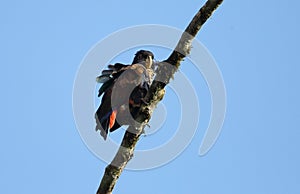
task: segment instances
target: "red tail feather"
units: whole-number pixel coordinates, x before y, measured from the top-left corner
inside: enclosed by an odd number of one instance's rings
[[[117,110],[115,110],[111,113],[109,123],[109,127],[110,129],[114,126],[116,118],[117,112]]]

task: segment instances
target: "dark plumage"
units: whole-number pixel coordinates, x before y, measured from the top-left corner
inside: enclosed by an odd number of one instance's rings
[[[152,52],[143,50],[141,50],[136,53],[133,61],[131,65],[126,65],[119,63],[112,65],[108,65],[108,69],[102,71],[101,75],[97,77],[97,81],[102,84],[99,90],[98,97],[102,96],[101,104],[95,114],[96,124],[96,130],[100,130],[100,134],[106,140],[108,131],[112,132],[123,125],[130,125],[137,115],[140,106],[148,90],[153,74],[153,60],[154,56]]]

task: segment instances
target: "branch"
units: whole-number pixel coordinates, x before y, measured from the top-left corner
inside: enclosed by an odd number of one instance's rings
[[[143,131],[145,126],[149,121],[153,111],[158,103],[161,101],[164,95],[164,88],[169,82],[179,67],[182,60],[190,53],[192,41],[202,26],[222,2],[224,0],[208,0],[203,7],[199,10],[183,33],[176,47],[168,58],[168,59],[160,63],[156,71],[156,76],[145,98],[146,103],[142,105],[138,118],[136,119],[140,124],[133,126],[129,126],[124,136],[120,147],[112,162],[107,166],[99,187],[97,193],[98,194],[111,194],[116,183],[118,179],[126,165],[133,156],[134,151],[136,143],[138,142],[139,138]],[[172,68],[169,68],[171,64]]]

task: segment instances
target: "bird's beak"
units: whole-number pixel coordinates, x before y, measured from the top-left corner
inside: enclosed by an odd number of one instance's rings
[[[146,65],[145,65],[147,69],[151,68],[152,64],[153,64],[153,60],[151,56],[148,56],[146,60]]]

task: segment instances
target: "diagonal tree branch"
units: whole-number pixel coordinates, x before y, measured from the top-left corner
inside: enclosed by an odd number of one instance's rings
[[[164,61],[160,63],[156,71],[156,77],[151,86],[145,98],[146,103],[141,107],[140,113],[137,119],[135,119],[141,123],[134,126],[129,126],[124,136],[121,144],[119,149],[112,162],[106,168],[99,187],[96,194],[111,194],[116,183],[123,170],[128,162],[133,156],[134,151],[136,143],[138,142],[139,138],[142,133],[145,126],[149,121],[153,111],[158,103],[161,101],[164,95],[164,88],[169,82],[179,67],[182,60],[190,53],[192,41],[202,26],[207,20],[211,15],[224,0],[208,0],[201,8],[197,13],[189,24],[185,31],[182,35],[176,47],[168,58]],[[169,68],[171,64],[172,68]]]

